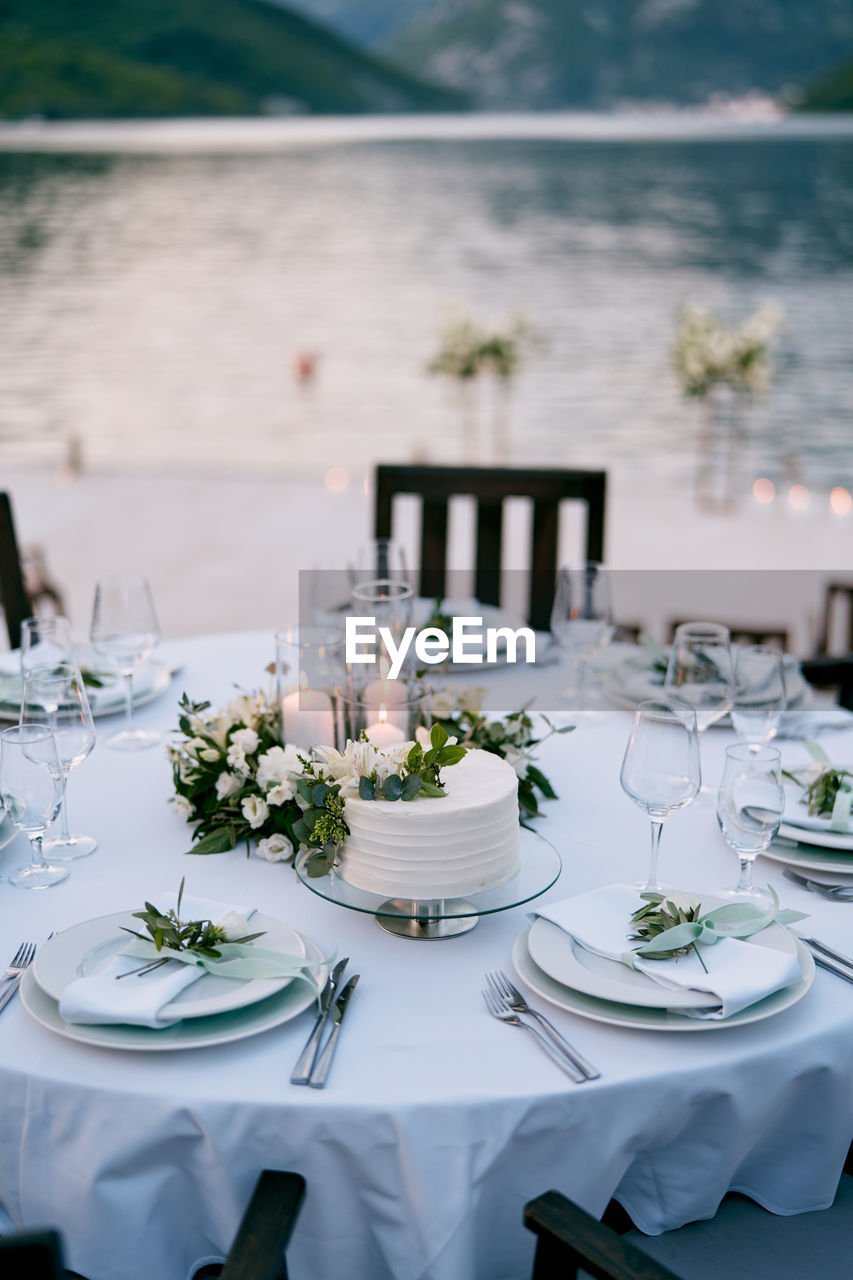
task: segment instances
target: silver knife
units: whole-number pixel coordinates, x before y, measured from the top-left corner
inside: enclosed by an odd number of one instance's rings
[[[346,984],[336,999],[332,1008],[331,1014],[334,1024],[332,1032],[320,1056],[313,1069],[308,1083],[310,1087],[319,1088],[324,1087],[334,1053],[337,1040],[349,1000],[358,982],[360,975],[356,974]]]
[[[815,947],[806,943],[807,948],[811,954],[815,964],[836,976],[840,977],[853,984],[853,970],[850,969],[824,955]]]
[[[320,1042],[331,1012],[333,1000],[349,959],[347,956],[336,964],[328,978],[320,997],[320,1008],[315,1025],[289,1079],[292,1084],[307,1085],[317,1056]]]
[[[853,959],[841,952],[814,938],[804,938],[803,941],[812,948],[815,948],[836,963],[841,965],[848,969],[853,977]]]

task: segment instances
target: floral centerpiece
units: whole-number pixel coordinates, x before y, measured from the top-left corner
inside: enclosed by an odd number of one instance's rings
[[[765,304],[737,327],[728,329],[712,313],[701,307],[687,306],[682,310],[673,353],[674,365],[683,393],[689,397],[706,398],[714,386],[727,385],[735,390],[755,393],[765,390],[769,383],[771,370],[770,342],[782,322],[782,314],[775,308]]]

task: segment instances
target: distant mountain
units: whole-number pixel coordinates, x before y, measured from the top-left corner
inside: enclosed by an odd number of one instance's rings
[[[649,0],[434,0],[424,5],[388,46],[388,52],[404,65],[441,82],[466,88],[481,107],[550,109],[571,106],[606,106],[629,101],[703,102],[712,94],[741,95],[753,90],[785,94],[829,70],[847,50],[853,52],[853,0]]]
[[[332,28],[362,47],[372,47],[379,46],[392,39],[399,29],[431,0],[292,0],[290,7]],[[273,4],[280,0],[271,0]]]
[[[336,113],[457,110],[465,107],[465,95],[440,89],[374,55],[359,50],[343,38],[294,11],[254,0],[109,0],[0,0],[0,117],[86,118],[275,113],[297,111]]]
[[[801,110],[808,111],[841,112],[853,111],[853,58],[807,87],[801,103]]]

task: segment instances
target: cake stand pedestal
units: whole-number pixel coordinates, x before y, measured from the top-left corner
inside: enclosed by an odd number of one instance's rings
[[[311,851],[298,855],[295,865],[298,877],[313,893],[342,907],[374,915],[379,927],[397,936],[422,940],[439,940],[464,934],[474,928],[480,916],[510,909],[532,900],[544,893],[556,882],[561,870],[561,860],[556,850],[544,837],[526,828],[520,828],[520,871],[510,880],[495,888],[461,898],[425,899],[391,898],[359,889],[344,880],[333,870],[321,877],[310,877],[304,867]]]

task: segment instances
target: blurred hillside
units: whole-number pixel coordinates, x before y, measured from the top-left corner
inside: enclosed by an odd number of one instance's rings
[[[384,59],[365,52],[299,13],[253,0],[121,0],[0,0],[0,117],[93,118],[313,112],[339,113],[460,110],[465,106],[465,94],[443,90],[398,69]]]

